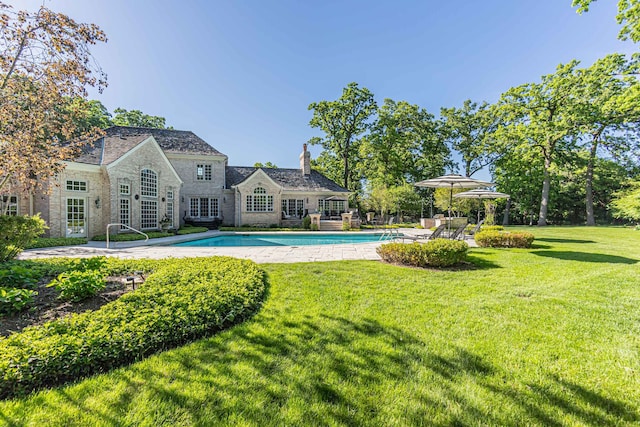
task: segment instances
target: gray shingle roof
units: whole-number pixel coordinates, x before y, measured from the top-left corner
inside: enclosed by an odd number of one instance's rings
[[[216,155],[224,155],[191,131],[185,131],[165,129],[145,128],[118,126],[114,126],[105,130],[107,136],[122,136],[127,137],[141,135],[152,135],[156,140],[165,153],[174,153]]]
[[[138,144],[152,135],[165,153],[205,155],[224,155],[192,132],[175,130],[131,127],[115,126],[105,130],[105,136],[85,147],[75,161],[82,163],[104,165],[112,163]]]
[[[226,186],[229,188],[242,182],[258,170],[261,169],[275,182],[280,185],[286,190],[293,191],[324,191],[350,193],[347,189],[337,184],[317,171],[312,170],[310,175],[304,176],[300,169],[267,168],[245,167],[227,166],[226,171]]]

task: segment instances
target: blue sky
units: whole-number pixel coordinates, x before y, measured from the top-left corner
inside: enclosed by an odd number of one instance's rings
[[[494,102],[510,87],[539,80],[541,75],[552,73],[557,65],[578,58],[584,66],[609,53],[634,51],[635,46],[617,40],[616,8],[614,0],[596,2],[589,13],[577,16],[570,0],[400,1],[340,1],[260,0],[216,1],[194,0],[44,0],[46,7],[65,13],[80,22],[94,22],[105,31],[110,41],[93,49],[96,58],[108,76],[109,86],[101,95],[92,92],[91,97],[100,100],[111,111],[119,106],[165,117],[175,129],[191,130],[229,157],[230,165],[246,166],[269,161],[281,167],[297,167],[302,144],[319,132],[308,125],[311,115],[309,103],[338,98],[344,86],[353,81],[373,92],[379,105],[386,98],[417,104],[438,116],[441,107],[460,107],[465,99]],[[43,0],[7,1],[16,8],[35,10]],[[322,148],[310,148],[315,158]]]

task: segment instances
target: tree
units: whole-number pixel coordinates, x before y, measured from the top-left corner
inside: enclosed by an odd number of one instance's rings
[[[618,23],[622,25],[622,28],[619,34],[619,39],[624,40],[630,39],[634,42],[640,42],[640,0],[618,0],[618,13],[616,17]],[[579,13],[588,12],[590,6],[595,0],[573,0],[572,6],[577,6],[577,12]]]
[[[111,115],[103,104],[97,100],[89,100],[77,97],[73,99],[68,107],[77,110],[75,126],[76,125],[79,132],[87,132],[94,128],[105,129],[112,126]]]
[[[640,181],[634,181],[629,183],[629,187],[614,194],[614,199],[611,204],[615,218],[623,218],[640,221]]]
[[[139,110],[131,110],[129,111],[123,108],[116,108],[114,111],[114,116],[112,120],[112,124],[118,126],[125,126],[164,129],[173,129],[173,127],[166,127],[166,118],[159,116],[153,116],[146,114]]]
[[[628,75],[635,71],[636,64],[632,61],[627,61],[623,54],[613,54],[600,59],[587,69],[578,70],[577,75],[581,83],[575,86],[578,99],[581,104],[577,119],[580,123],[582,132],[585,138],[589,153],[586,172],[586,199],[587,225],[595,225],[593,201],[593,178],[597,155],[601,147],[618,157],[626,155],[630,152],[640,133],[640,105],[636,102],[627,104],[627,108],[621,105],[620,99],[630,98],[629,91],[637,90],[638,82],[637,77]]]
[[[43,181],[64,169],[63,160],[71,158],[84,141],[95,139],[100,131],[95,128],[83,132],[78,130],[77,121],[87,111],[72,107],[73,99],[86,97],[86,87],[97,87],[100,92],[106,85],[106,76],[92,58],[88,47],[99,42],[106,42],[106,36],[96,25],[78,23],[67,16],[42,7],[35,13],[24,11],[14,12],[10,6],[0,2],[0,191],[9,183],[20,184],[25,191],[42,185]]]
[[[342,171],[334,170],[335,162],[331,161],[327,162],[327,167],[332,169],[333,173],[327,174],[332,178],[339,178],[345,188],[356,191],[360,186],[357,182],[359,177],[354,176],[354,165],[358,160],[359,149],[362,141],[361,137],[371,128],[369,120],[376,111],[377,107],[373,95],[368,89],[358,87],[358,83],[350,83],[343,90],[341,97],[334,101],[322,101],[310,104],[308,109],[313,111],[313,116],[310,122],[310,126],[322,130],[325,134],[323,138],[317,137],[313,138],[308,142],[313,145],[320,144],[328,154],[323,157],[330,161],[332,157],[340,161]],[[318,160],[322,160],[322,156]]]
[[[540,83],[525,84],[509,90],[502,95],[497,110],[501,116],[501,124],[496,132],[497,137],[492,147],[494,153],[502,153],[505,149],[511,152],[515,151],[536,153],[543,159],[543,176],[538,225],[547,225],[552,166],[556,156],[569,152],[571,148],[571,137],[576,134],[577,128],[575,113],[575,100],[571,92],[576,83],[575,72],[578,62],[574,60],[568,64],[558,66],[555,74],[543,76]]]
[[[452,165],[449,150],[440,137],[438,125],[433,115],[416,105],[412,105],[404,101],[396,102],[390,99],[385,99],[383,106],[379,107],[377,119],[373,123],[370,135],[364,139],[361,150],[362,156],[365,160],[364,177],[368,181],[388,186],[398,186],[408,182],[415,182],[425,178],[440,175],[444,172],[445,167]]]
[[[454,150],[460,152],[464,166],[465,176],[470,176],[492,163],[494,156],[489,155],[484,148],[485,142],[494,132],[497,124],[493,116],[490,112],[489,105],[485,102],[480,105],[470,100],[465,100],[461,109],[451,108],[441,108],[441,115],[444,121],[443,134]]]
[[[267,162],[264,164],[260,162],[256,162],[254,165],[254,167],[259,168],[268,168],[277,169],[278,167],[278,166],[270,162]]]

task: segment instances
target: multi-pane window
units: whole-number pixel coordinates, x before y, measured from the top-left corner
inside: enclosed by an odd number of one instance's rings
[[[304,199],[282,199],[282,212],[287,215],[291,216],[302,217],[304,210]]]
[[[247,195],[246,199],[247,209],[248,212],[273,212],[273,195],[266,194],[266,190],[261,187],[257,187],[251,195]]]
[[[18,197],[15,195],[4,195],[0,197],[0,215],[9,215],[16,216],[18,213]]]
[[[158,218],[157,211],[158,213],[157,205],[157,201],[153,200],[141,200],[141,229],[154,229],[158,227]]]
[[[66,183],[66,190],[71,191],[87,191],[87,181],[67,180]]]
[[[158,183],[157,174],[153,171],[149,169],[143,169],[141,172],[140,184],[141,186],[141,195],[148,197],[157,197],[158,191]]]
[[[345,206],[346,200],[319,200],[319,210],[326,215],[333,216],[338,215],[346,211]]]
[[[174,226],[173,217],[174,219],[174,193],[172,190],[168,190],[166,196],[167,201],[166,204],[166,214],[165,212],[166,217],[170,220],[169,224],[170,228]]]
[[[119,187],[119,191],[120,195],[126,196],[130,195],[130,185],[126,183],[120,183]]]
[[[123,229],[127,229],[127,227],[122,226],[130,226],[130,200],[127,198],[121,198],[119,201],[120,206],[119,207],[119,211],[120,223],[122,224],[120,228]]]
[[[86,236],[86,231],[85,216],[86,212],[85,207],[85,199],[81,198],[67,198],[67,210],[66,214],[67,218],[67,237]]]
[[[212,180],[212,165],[210,164],[198,164],[196,169],[197,169],[196,174],[197,180],[201,180],[210,181]]]
[[[204,198],[206,197],[198,198],[190,198],[190,217],[195,218],[210,218],[219,217],[219,200],[216,198]]]

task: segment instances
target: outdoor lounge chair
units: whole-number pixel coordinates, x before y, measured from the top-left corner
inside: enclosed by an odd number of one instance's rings
[[[472,236],[474,236],[480,229],[484,221],[484,219],[483,219],[474,226],[473,229],[471,229],[467,235]]]
[[[433,240],[442,237],[442,233],[444,232],[446,228],[446,224],[441,224],[429,235],[427,236],[427,240]]]
[[[459,227],[448,237],[452,240],[454,240],[465,237],[464,236],[464,231],[466,227],[466,225],[463,225]]]

